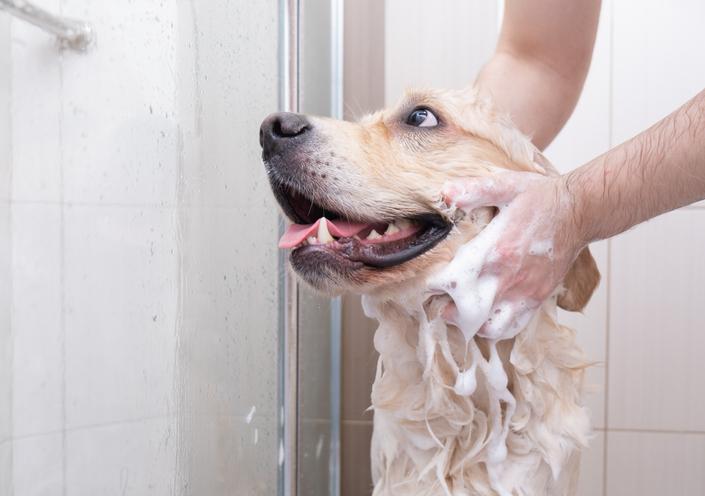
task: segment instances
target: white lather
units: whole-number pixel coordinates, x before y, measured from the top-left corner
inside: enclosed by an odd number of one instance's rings
[[[440,269],[427,281],[411,280],[393,291],[362,296],[365,313],[380,322],[373,341],[380,356],[372,394],[374,429],[372,444],[373,496],[426,496],[515,495],[540,496],[573,494],[577,479],[580,449],[586,446],[590,431],[588,417],[580,399],[585,358],[575,341],[574,332],[556,323],[556,298],[547,300],[529,321],[505,335],[486,337],[477,336],[477,330],[487,317],[494,291],[493,281],[462,271],[473,266],[468,246],[481,250],[483,241],[462,247],[452,262]],[[447,324],[440,315],[451,295],[460,312],[459,327]]]

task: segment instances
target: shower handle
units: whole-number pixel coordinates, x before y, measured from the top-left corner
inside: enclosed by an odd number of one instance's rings
[[[78,51],[84,51],[91,45],[94,40],[94,32],[91,25],[83,21],[65,18],[52,14],[40,8],[25,0],[0,0],[0,10],[4,10],[17,17],[42,29],[56,36],[63,47]]]

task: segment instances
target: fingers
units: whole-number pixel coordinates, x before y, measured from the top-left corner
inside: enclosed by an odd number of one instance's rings
[[[516,302],[504,301],[496,303],[492,308],[487,319],[478,330],[477,335],[480,337],[493,340],[502,339],[509,339],[515,336],[528,325],[535,314],[539,306],[530,301],[525,300]],[[460,315],[458,308],[454,302],[450,302],[443,310],[441,316],[446,323],[453,325],[462,329],[462,323],[465,319]]]
[[[519,194],[525,191],[527,184],[541,177],[539,174],[527,172],[503,171],[495,174],[491,177],[482,177],[445,183],[441,193],[443,200],[446,204],[455,206],[464,210],[469,211],[479,207],[492,206],[501,208],[511,201]]]
[[[466,211],[470,211],[480,207],[503,205],[512,199],[517,193],[512,185],[508,183],[503,183],[494,178],[478,178],[471,180],[464,180],[460,182],[447,183],[442,190],[442,197],[445,203],[449,205],[453,205]]]
[[[478,333],[478,336],[489,339],[509,339],[515,336],[523,329],[527,326],[537,310],[538,306],[534,301],[530,300],[509,301],[505,300],[499,302],[494,305],[489,318]]]

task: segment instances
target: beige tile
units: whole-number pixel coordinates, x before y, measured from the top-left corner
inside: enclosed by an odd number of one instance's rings
[[[189,427],[189,438],[198,436],[199,423],[196,416],[202,413],[245,416],[255,406],[255,416],[277,414],[278,351],[278,302],[277,233],[276,212],[253,209],[184,209],[180,214],[182,247],[182,324],[178,332],[179,345],[177,363],[179,376],[185,378],[182,410]],[[244,240],[241,233],[254,224],[259,226]]]
[[[702,310],[702,283],[705,279],[705,211],[681,210],[660,217],[613,240],[610,314],[609,427],[660,430],[705,430],[705,397],[698,393],[705,389],[705,365],[702,360],[705,350],[705,315]]]
[[[223,495],[242,496],[267,496],[276,494],[279,450],[280,446],[276,418],[256,415],[249,425],[246,419],[224,415],[197,415],[179,433],[177,467],[175,477],[180,481],[181,487],[189,487],[185,494],[197,496]],[[166,491],[147,494],[174,494]],[[86,495],[108,494],[93,492]],[[146,494],[137,490],[134,494]],[[149,451],[136,451],[145,453],[149,456]],[[170,445],[173,441],[173,436],[169,441]]]
[[[650,496],[691,496],[705,494],[705,435],[686,434],[617,432],[608,432],[607,496],[625,496],[629,495]]]
[[[605,431],[596,431],[588,449],[584,451],[582,455],[580,476],[578,488],[577,496],[597,496],[603,494],[604,474],[604,465]]]
[[[330,421],[312,420],[303,419],[301,423],[299,433],[299,464],[298,474],[300,495],[323,495],[328,494],[330,479],[330,426]]]
[[[0,200],[5,200],[10,197],[11,183],[12,148],[11,143],[12,136],[11,129],[11,106],[12,62],[10,22],[10,16],[1,16],[0,21]]]
[[[179,125],[188,119],[177,110],[177,92],[189,77],[178,72],[177,47],[180,39],[177,20],[178,8],[170,3],[141,2],[130,9],[114,3],[79,3],[74,1],[65,6],[66,10],[80,13],[82,18],[89,19],[100,36],[100,49],[87,51],[84,57],[63,57],[61,69],[61,127],[64,198],[68,201],[142,204],[149,203],[175,204],[179,169]]]
[[[61,72],[62,58],[57,55],[56,47],[46,33],[27,23],[15,21],[12,25],[12,42],[11,51],[12,67],[10,72],[12,93],[11,100],[12,198],[33,201],[58,201],[61,197],[61,166],[60,117],[62,112],[61,91]],[[59,8],[60,1],[49,0],[42,3],[42,7],[54,12]]]
[[[354,2],[345,2],[344,9],[344,83],[345,119],[355,119],[384,106],[384,87],[385,51],[379,48],[384,45],[385,4],[376,0],[358,0]]]
[[[8,441],[0,441],[0,495],[9,495],[13,494],[12,459],[12,443]]]
[[[84,496],[116,494],[171,494],[175,491],[176,445],[175,424],[174,419],[163,418],[126,423],[122,423],[84,429],[79,429],[68,432],[65,443],[66,456],[65,479],[65,494]],[[47,494],[62,494],[52,492]]]
[[[12,208],[12,327],[14,343],[12,395],[13,399],[13,436],[21,436],[59,430],[63,425],[63,382],[64,358],[62,350],[63,335],[62,324],[62,296],[61,207],[57,205],[37,204],[15,204]]]
[[[545,151],[546,156],[558,170],[564,173],[574,169],[608,150],[610,146],[610,113],[611,55],[610,51],[611,29],[610,22],[611,0],[603,1],[599,27],[595,44],[593,57],[585,85],[573,114],[559,134]]]
[[[607,273],[608,243],[603,241],[593,244],[590,248],[599,268],[601,275],[601,280],[588,305],[582,313],[559,311],[559,321],[576,331],[578,342],[585,352],[587,359],[596,363],[586,372],[584,400],[586,405],[590,411],[593,428],[603,428],[605,423],[606,342],[607,338],[607,286],[608,280]]]
[[[372,424],[367,422],[352,423],[348,422],[343,422],[341,434],[342,445],[341,496],[369,496],[372,492],[372,486],[370,464],[370,444],[372,433]]]
[[[370,406],[371,387],[375,376],[378,355],[373,346],[373,336],[377,326],[376,322],[364,316],[361,306],[359,297],[349,295],[344,297],[343,302],[342,370],[342,419],[347,420],[372,420],[372,413],[365,410]]]
[[[177,341],[174,330],[177,326],[177,260],[174,246],[176,235],[174,212],[169,210],[113,207],[74,206],[64,211],[65,232],[64,237],[65,260],[64,300],[65,308],[65,368],[66,422],[69,428],[167,414],[174,405],[174,359]],[[212,390],[222,387],[221,383],[212,383]]]
[[[705,87],[705,65],[687,63],[701,56],[701,48],[705,42],[705,31],[702,27],[702,20],[705,15],[705,3],[694,0],[689,0],[675,4],[658,0],[620,0],[614,2],[613,33],[613,112],[613,144],[617,144],[645,129],[659,119],[670,113]]]
[[[63,437],[61,433],[48,434],[50,435],[35,436],[13,441],[12,464],[14,494],[20,496],[49,496],[62,494],[62,490],[64,486],[63,465],[64,461],[63,444]]]
[[[333,73],[332,64],[335,58],[331,56],[331,37],[332,5],[330,1],[308,0],[306,7],[301,9],[298,20],[299,26],[298,86],[299,112],[312,115],[330,116],[332,105],[332,91],[335,85],[331,80]]]
[[[182,200],[188,203],[246,208],[258,206],[260,222],[248,226],[261,226],[265,210],[276,212],[277,208],[262,164],[258,133],[261,122],[270,113],[278,110],[279,78],[277,29],[279,18],[277,4],[272,2],[247,2],[240,4],[220,0],[180,5],[179,24],[184,24],[184,29],[195,29],[194,38],[184,38],[178,51],[179,72],[179,126],[183,133],[183,163]],[[192,14],[193,18],[188,21],[182,20]]]
[[[322,296],[310,289],[301,285],[299,293],[299,414],[304,419],[330,419],[331,367],[331,340],[330,299]]]
[[[10,204],[0,203],[0,280],[7,282],[0,284],[0,445],[9,439],[13,431],[12,418],[12,395],[13,381],[12,377],[13,359],[13,346],[11,328],[11,304],[12,294],[11,285],[6,281],[11,281],[11,266],[12,240],[10,236],[11,228],[11,213]],[[3,468],[0,464],[0,477],[3,473]],[[2,483],[0,483],[0,494],[2,494]]]
[[[394,104],[401,96],[406,87],[418,87],[461,88],[471,83],[496,46],[498,2],[469,2],[462,0],[446,0],[442,2],[430,2],[423,0],[387,0],[385,4],[385,97],[387,105]],[[420,35],[420,33],[433,33],[433,35]]]

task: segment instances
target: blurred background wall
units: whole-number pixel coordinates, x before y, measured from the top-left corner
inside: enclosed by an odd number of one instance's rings
[[[705,279],[705,204],[701,203],[664,215],[615,238],[591,246],[604,278],[584,315],[563,313],[562,321],[579,330],[579,338],[591,358],[600,362],[587,374],[592,393],[586,397],[595,430],[594,441],[584,457],[580,492],[582,496],[638,494],[642,496],[705,494],[705,363],[705,315],[701,310],[705,300],[700,289]],[[572,118],[545,154],[565,173],[640,132],[705,88],[705,66],[701,52],[705,42],[705,4],[699,1],[605,0],[591,70],[581,99]],[[392,0],[346,2],[346,111],[350,118],[395,102],[406,86],[462,87],[472,82],[481,66],[492,53],[501,20],[502,2]],[[348,297],[344,303],[343,362],[343,495],[351,496],[369,494],[370,475],[367,461],[372,414],[366,413],[376,357],[372,344],[374,323],[365,320],[356,298]]]
[[[12,396],[10,377],[12,373],[12,356],[10,326],[11,284],[0,284],[0,494],[8,494],[11,487],[11,449],[9,441],[11,436]],[[11,149],[10,144],[10,82],[8,77],[0,77],[0,281],[10,281],[11,259],[10,255],[11,243],[10,232],[9,181]],[[10,42],[9,19],[0,17],[0,74],[7,74],[10,66],[9,50]]]

